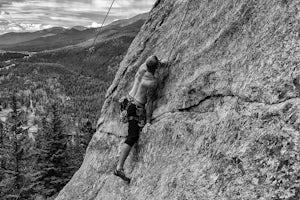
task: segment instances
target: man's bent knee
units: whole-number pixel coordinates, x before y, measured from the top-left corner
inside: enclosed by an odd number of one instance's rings
[[[125,143],[131,147],[137,142],[139,138],[137,137],[133,137],[131,138],[127,138],[124,143]]]

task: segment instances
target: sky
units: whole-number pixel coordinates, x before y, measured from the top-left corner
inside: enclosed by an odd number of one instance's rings
[[[71,27],[75,26],[98,27],[100,26],[113,0],[0,0],[0,34],[11,32],[21,32],[34,31],[54,27]],[[115,20],[132,17],[138,14],[148,12],[152,7],[156,0],[115,0],[114,4],[108,17],[105,24],[107,24]]]

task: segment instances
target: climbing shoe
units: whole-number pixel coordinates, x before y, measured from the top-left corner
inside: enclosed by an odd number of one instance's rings
[[[115,175],[119,177],[125,181],[129,183],[130,183],[130,178],[126,177],[126,176],[123,169],[121,170],[117,170],[117,168],[114,172],[114,176]]]

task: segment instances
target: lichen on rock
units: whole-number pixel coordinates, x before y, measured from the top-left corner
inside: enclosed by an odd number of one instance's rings
[[[98,123],[99,127],[90,144],[82,166],[56,199],[60,200],[145,199],[217,199],[248,199],[272,200],[277,199],[300,200],[300,84],[300,33],[299,29],[300,17],[300,2],[296,0],[213,0],[207,1],[189,0],[159,0],[155,5],[149,15],[148,19],[131,45],[126,56],[122,62],[114,80],[106,95],[106,100],[102,108],[102,113]],[[129,90],[136,71],[150,54],[155,54],[161,59],[169,59],[169,67],[160,69],[157,74],[160,80],[159,93],[153,118],[153,124],[147,134],[141,134],[140,140],[131,153],[126,163],[126,173],[133,177],[130,186],[111,174],[118,160],[119,146],[126,134],[126,127],[119,122],[117,100]],[[177,31],[182,22],[182,30]],[[187,10],[184,22],[182,20]]]

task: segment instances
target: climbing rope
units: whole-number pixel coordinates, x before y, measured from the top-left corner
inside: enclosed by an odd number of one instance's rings
[[[167,60],[167,68],[169,65],[169,60],[173,52],[174,48],[177,43],[182,27],[185,21],[186,17],[188,13],[191,0],[188,0],[187,5],[187,7],[183,18],[180,25],[176,35],[175,41],[172,46],[170,53]]]
[[[89,51],[91,54],[94,50],[94,46],[97,39],[100,34],[102,28],[108,16],[115,1],[116,0],[113,0],[109,8],[103,21],[99,29],[99,31],[97,31],[97,35],[96,35],[92,44],[90,48],[89,47]]]

